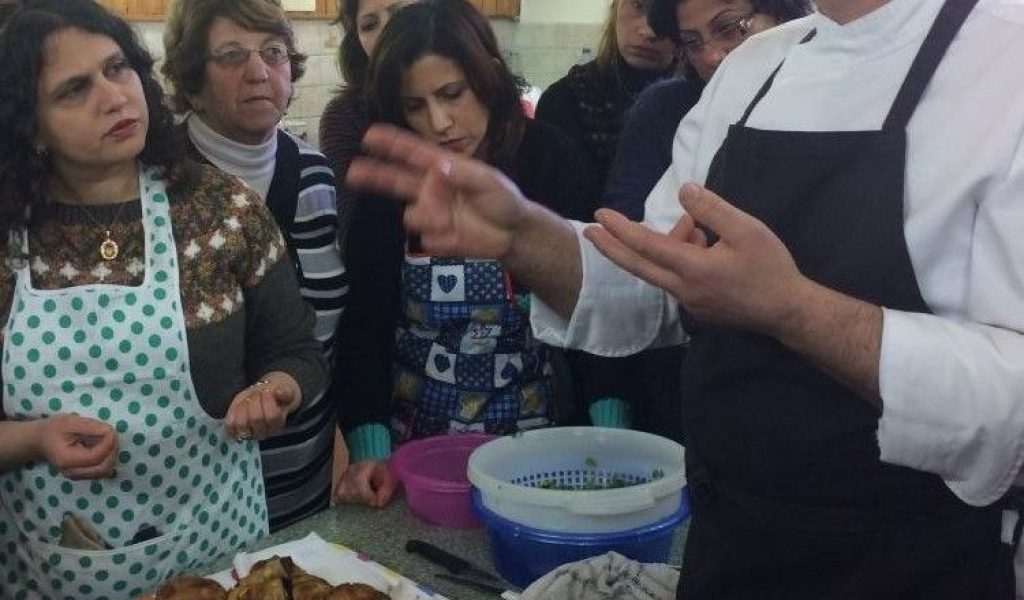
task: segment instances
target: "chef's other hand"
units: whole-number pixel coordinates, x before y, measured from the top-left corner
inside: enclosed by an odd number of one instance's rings
[[[100,421],[72,414],[60,414],[38,421],[38,438],[39,452],[46,461],[57,468],[65,477],[74,480],[110,478],[114,476],[119,446],[117,434],[111,426]]]
[[[609,210],[598,211],[598,220],[602,227],[589,227],[585,234],[605,256],[634,275],[669,292],[691,313],[700,320],[758,331],[772,335],[786,320],[801,297],[801,291],[813,284],[800,273],[790,253],[778,237],[762,222],[733,206],[712,192],[696,184],[683,185],[678,195],[686,213],[668,234],[661,234]],[[718,234],[719,239],[709,246],[698,224]]]
[[[240,441],[256,439],[260,440],[283,429],[287,417],[301,405],[301,389],[295,379],[283,372],[275,371],[266,374],[259,380],[237,394],[233,399],[224,420],[228,435]]]
[[[448,151],[405,130],[379,123],[371,127],[362,144],[374,157],[357,157],[347,172],[346,183],[355,188],[379,193],[406,201],[405,224],[410,231],[420,234],[424,249],[433,254],[499,259],[505,258],[510,252],[514,235],[526,217],[530,204],[511,181],[499,171],[481,162]]]
[[[386,461],[366,460],[351,464],[343,476],[339,484],[334,491],[334,499],[341,503],[360,503],[375,507],[383,507],[391,500],[397,489],[399,482]]]

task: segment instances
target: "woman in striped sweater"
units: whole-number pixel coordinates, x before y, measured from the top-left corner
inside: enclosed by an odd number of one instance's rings
[[[265,200],[282,231],[299,278],[302,296],[316,311],[315,333],[328,360],[333,359],[335,335],[348,285],[336,240],[337,207],[333,175],[322,154],[277,127],[293,95],[293,83],[303,75],[306,57],[295,49],[293,31],[280,4],[273,0],[189,0],[174,3],[165,34],[166,58],[162,71],[172,86],[174,107],[187,114],[183,125],[193,157],[242,179]],[[283,432],[260,443],[272,531],[328,506],[330,487],[334,413],[329,396],[313,399],[306,410],[297,415]]]

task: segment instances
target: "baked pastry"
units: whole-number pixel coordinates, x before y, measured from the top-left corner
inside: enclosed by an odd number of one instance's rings
[[[324,600],[390,600],[389,596],[368,585],[361,583],[345,583],[334,588]]]
[[[286,580],[289,576],[290,568],[294,568],[294,564],[290,558],[275,557],[255,563],[247,576],[241,579],[235,587],[227,594],[227,600],[289,600],[290,596],[286,588]]]
[[[226,591],[215,581],[194,577],[184,577],[171,581],[160,588],[152,600],[390,600],[389,596],[368,585],[360,583],[347,583],[333,588],[328,582],[301,569],[289,558],[276,556],[254,564],[248,575],[241,579],[231,591]]]
[[[303,570],[296,565],[291,573],[290,586],[292,600],[325,600],[332,590],[332,586],[326,581]]]
[[[222,586],[214,580],[196,577],[181,577],[165,584],[159,588],[154,596],[154,600],[226,600],[229,596]]]

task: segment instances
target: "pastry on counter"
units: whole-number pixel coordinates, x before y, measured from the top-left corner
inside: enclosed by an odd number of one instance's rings
[[[298,566],[288,557],[274,556],[254,564],[248,575],[243,577],[231,591],[226,591],[215,581],[193,577],[182,577],[166,584],[158,590],[153,600],[390,600],[389,596],[368,585],[360,583],[347,583],[334,587],[321,578],[307,572]]]
[[[332,590],[332,586],[326,581],[303,570],[296,565],[291,574],[291,591],[293,600],[326,600],[329,596]]]
[[[163,585],[157,591],[152,600],[225,600],[229,597],[225,589],[217,582],[209,579],[194,577],[181,577]]]
[[[235,587],[228,593],[227,600],[287,600],[291,597],[286,588],[286,581],[290,578],[292,570],[296,567],[289,557],[282,558],[275,556],[268,559],[255,563],[247,576],[241,579]]]

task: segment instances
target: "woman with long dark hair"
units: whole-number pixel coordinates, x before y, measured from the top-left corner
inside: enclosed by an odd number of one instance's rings
[[[421,437],[463,431],[484,431],[501,434],[551,424],[554,379],[547,349],[532,338],[525,291],[496,262],[427,256],[418,247],[418,239],[405,237],[400,206],[386,198],[360,199],[348,240],[347,259],[352,284],[350,304],[342,320],[339,395],[345,404],[340,413],[353,462],[335,496],[340,500],[381,505],[389,500],[395,484],[385,462],[394,444]],[[548,125],[525,118],[517,79],[505,64],[487,19],[466,0],[427,0],[400,10],[387,26],[372,57],[366,90],[371,120],[400,125],[452,153],[479,158],[501,169],[507,176],[557,212],[578,218],[594,193],[583,155],[564,135]]]
[[[194,569],[247,545],[267,531],[267,512],[257,441],[282,428],[286,418],[323,389],[326,367],[312,332],[313,312],[304,310],[281,235],[265,205],[244,184],[216,170],[185,161],[152,69],[153,63],[126,23],[91,0],[24,0],[8,19],[0,34],[0,154],[0,316],[3,357],[0,375],[0,574],[5,598],[90,598],[136,597],[172,574]]]

